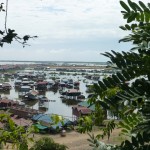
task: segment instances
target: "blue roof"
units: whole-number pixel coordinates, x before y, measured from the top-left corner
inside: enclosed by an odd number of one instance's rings
[[[52,125],[51,126],[52,129],[61,128],[62,127],[62,123],[60,122],[56,123],[58,124]]]
[[[89,107],[88,108],[93,111],[95,111],[95,105],[94,104]]]
[[[34,115],[32,118],[32,120],[39,121],[43,121],[49,123],[53,124],[51,123],[53,123],[52,117],[51,119],[51,115],[45,114],[36,114],[38,115]],[[64,125],[70,125],[72,122],[68,119],[64,119],[63,121],[63,125],[62,124],[60,120],[57,124],[56,124],[51,125],[52,130],[53,129],[60,128],[63,126]]]
[[[43,130],[48,128],[48,127],[38,124],[33,125],[35,126],[39,129]]]
[[[88,108],[93,111],[95,111],[95,104],[92,104],[92,105],[87,102],[89,101],[85,101],[78,103],[79,106],[83,106]]]
[[[43,121],[48,123],[52,123],[53,121],[51,118],[51,116],[46,114],[36,114],[38,115],[34,115],[32,118],[32,120],[39,121]]]
[[[68,119],[64,119],[63,121],[64,125],[68,125],[73,124],[71,123],[73,122]]]
[[[89,107],[91,105],[87,102],[89,101],[83,101],[77,104],[80,106]]]

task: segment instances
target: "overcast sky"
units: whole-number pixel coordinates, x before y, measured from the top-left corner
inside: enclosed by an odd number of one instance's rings
[[[128,33],[122,31],[119,27],[125,23],[120,12],[122,10],[118,0],[9,0],[8,19],[7,26],[12,29],[15,29],[19,35],[26,35],[26,34],[39,36],[39,38],[34,40],[31,39],[28,43],[32,45],[24,48],[20,44],[15,42],[10,45],[5,44],[0,53],[0,60],[24,60],[57,61],[80,61],[101,62],[109,60],[100,54],[106,51],[114,50],[119,51],[128,51],[131,46],[127,43],[118,43],[118,40],[128,34]],[[1,20],[0,25],[0,29],[4,28],[2,18],[2,16],[4,20],[4,14],[0,13]]]

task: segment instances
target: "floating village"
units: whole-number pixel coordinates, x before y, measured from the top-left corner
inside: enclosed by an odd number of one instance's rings
[[[4,62],[0,66],[0,107],[1,111],[5,111],[5,113],[9,113],[12,119],[16,125],[27,127],[33,125],[37,127],[41,133],[55,133],[59,132],[62,128],[66,128],[71,125],[76,126],[79,116],[85,116],[91,114],[95,109],[95,105],[90,105],[87,101],[93,94],[92,85],[107,76],[110,76],[115,70],[109,67],[105,63],[104,65],[94,64],[87,64],[65,63],[60,64],[36,63],[31,63],[25,64],[13,63],[4,64]],[[61,121],[56,124],[53,123],[52,115],[56,115],[55,114],[63,118],[63,124]],[[108,114],[106,117],[109,118]],[[3,124],[0,125],[3,126]]]

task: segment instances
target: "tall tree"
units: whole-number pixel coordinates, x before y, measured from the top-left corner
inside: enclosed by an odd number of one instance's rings
[[[100,105],[105,109],[113,112],[114,116],[119,117],[121,120],[118,125],[122,128],[122,133],[123,133],[130,137],[130,140],[123,141],[116,149],[130,150],[138,149],[143,150],[150,149],[150,87],[150,2],[147,5],[140,1],[136,3],[130,0],[127,0],[127,3],[120,1],[120,5],[121,5],[123,9],[122,14],[127,23],[119,28],[125,31],[130,31],[130,34],[119,41],[120,42],[133,42],[133,48],[128,52],[117,52],[113,51],[110,53],[106,52],[102,54],[110,59],[109,64],[113,66],[115,63],[116,68],[120,70],[114,74],[110,77],[106,78],[94,85],[95,96],[88,101],[92,104],[94,104],[99,107]],[[114,121],[110,121],[104,129],[102,135],[96,136],[102,138],[106,135],[111,136],[110,134],[117,125]],[[101,143],[98,144],[98,140],[91,136],[92,140],[92,142],[95,146],[93,147],[97,148],[100,147]],[[96,109],[96,112],[99,113],[99,109]],[[111,90],[113,94],[109,94]],[[128,85],[126,81],[128,81]]]

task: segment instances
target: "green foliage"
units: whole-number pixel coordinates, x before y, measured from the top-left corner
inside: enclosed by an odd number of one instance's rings
[[[150,149],[150,145],[149,144],[150,138],[149,134],[148,134],[145,132],[141,133],[143,134],[139,133],[135,136],[133,136],[131,137],[131,141],[127,140],[123,142],[122,141],[121,147],[120,145],[121,150],[136,150],[134,149],[139,150],[148,150]]]
[[[122,116],[122,119],[123,120],[119,121],[118,128],[119,126],[122,130],[121,129],[122,133],[123,134],[127,136],[131,136],[130,137],[133,135],[131,134],[136,132],[134,132],[136,128],[139,123],[143,122],[143,118],[142,118],[141,114],[137,114],[133,113],[131,114],[130,114],[126,116],[127,115]]]
[[[103,126],[104,124],[104,120],[106,117],[106,111],[101,108],[103,107],[99,107],[97,106],[95,107],[96,111],[92,113],[93,123],[94,124],[97,126]]]
[[[131,23],[132,24],[128,24],[119,27],[123,30],[130,30],[131,32],[131,34],[130,34],[124,38],[119,41],[120,42],[127,42],[131,41],[134,43],[132,44],[137,44],[137,46],[132,48],[132,50],[136,50],[140,48],[141,49],[149,48],[149,32],[150,26],[149,28],[150,16],[150,7],[149,2],[147,6],[141,1],[139,1],[139,5],[134,2],[133,2],[130,0],[128,0],[128,4],[126,4],[122,1],[120,1],[121,6],[122,6],[125,11],[121,11],[124,17],[127,21],[127,23]]]
[[[28,137],[31,133],[35,131],[34,127],[28,127],[26,130],[24,127],[20,126],[16,126],[12,119],[11,119],[9,115],[5,114],[0,114],[0,122],[4,124],[4,127],[0,128],[0,144],[6,144],[7,142],[11,142],[12,144],[12,148],[17,147],[17,149],[22,150],[28,150],[28,140],[33,141],[33,139],[31,138],[29,139]]]
[[[116,146],[118,145],[105,144],[105,143],[98,140],[94,135],[95,134],[89,135],[91,134],[88,134],[90,138],[88,139],[86,139],[90,142],[90,146],[94,149],[92,150],[120,150],[120,147]]]
[[[99,138],[97,139],[102,138],[103,140],[104,136],[107,136],[109,140],[110,136],[110,135],[114,129],[117,125],[114,120],[110,120],[112,121],[108,121],[105,125],[106,126],[100,129],[103,131],[102,134],[99,134],[95,137]]]
[[[64,145],[60,144],[54,142],[53,139],[47,137],[43,137],[45,138],[42,138],[35,142],[34,146],[31,148],[29,149],[32,150],[65,150],[68,148]]]
[[[137,3],[130,0],[127,0],[127,3],[120,1],[120,5],[121,5],[123,9],[122,13],[124,18],[127,22],[126,24],[120,27],[122,30],[126,30],[131,32],[129,35],[119,41],[120,42],[132,42],[134,46],[129,52],[116,52],[112,50],[111,52],[106,52],[102,54],[110,59],[109,64],[116,67],[119,71],[111,76],[106,78],[94,85],[94,94],[95,96],[88,101],[92,104],[95,104],[95,106],[102,107],[106,110],[111,111],[115,116],[120,118],[119,127],[123,128],[122,129],[122,133],[129,136],[130,140],[125,141],[118,147],[122,150],[130,150],[137,149],[141,150],[150,149],[150,108],[150,60],[150,4],[145,5],[141,0]],[[96,137],[101,137],[103,138],[106,134],[109,138],[111,132],[116,126],[112,124],[107,126],[103,130],[103,134]],[[97,113],[99,112],[96,108]]]
[[[85,133],[85,132],[93,130],[92,129],[93,124],[92,117],[93,116],[87,116],[83,117],[80,117],[78,121],[79,126],[78,126],[77,130],[81,133]]]

